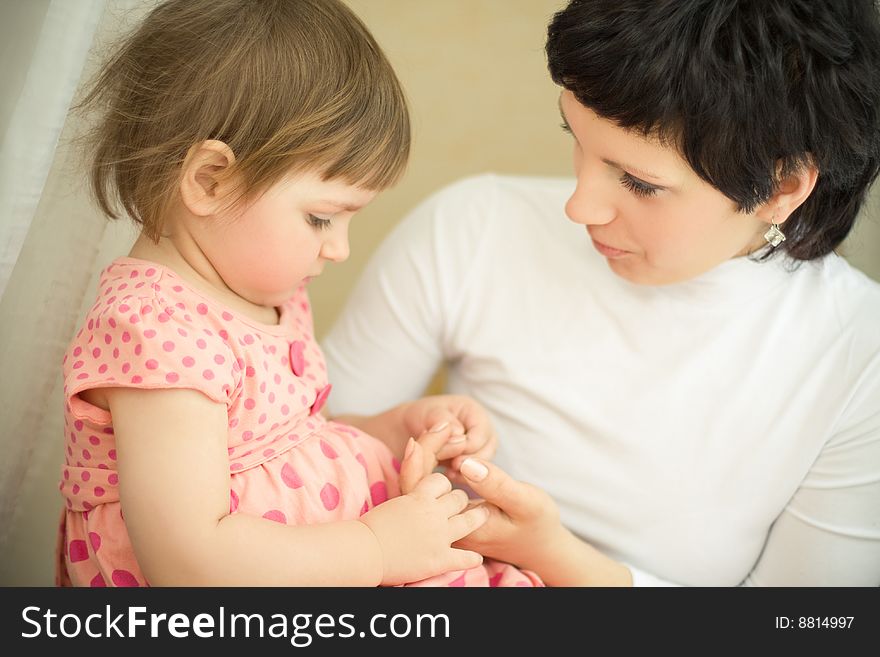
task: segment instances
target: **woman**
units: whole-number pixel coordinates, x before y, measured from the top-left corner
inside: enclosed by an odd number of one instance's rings
[[[880,164],[880,20],[870,0],[782,0],[772,3],[708,0],[665,2],[575,0],[555,16],[548,30],[547,51],[551,76],[561,86],[560,105],[564,128],[573,135],[575,181],[483,176],[452,185],[413,211],[376,254],[324,347],[337,388],[330,402],[333,412],[372,413],[419,394],[440,362],[448,363],[450,391],[473,396],[490,410],[500,435],[497,463],[515,478],[544,488],[560,506],[562,521],[580,540],[566,543],[564,563],[578,562],[583,584],[790,585],[880,585],[880,287],[833,253],[851,229]],[[540,492],[490,465],[488,479],[474,488],[503,510],[462,545],[525,566],[529,556],[498,547],[503,532],[534,530],[534,508],[545,508]]]

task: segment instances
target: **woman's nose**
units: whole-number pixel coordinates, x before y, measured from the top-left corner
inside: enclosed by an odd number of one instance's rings
[[[573,222],[584,225],[600,225],[609,223],[616,217],[616,211],[607,190],[603,190],[601,181],[579,177],[575,191],[566,203],[565,210],[566,214]]]

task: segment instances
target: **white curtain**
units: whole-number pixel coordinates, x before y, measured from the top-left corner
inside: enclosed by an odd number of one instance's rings
[[[134,236],[127,224],[108,224],[92,206],[84,184],[82,152],[73,140],[81,131],[76,118],[67,112],[80,83],[91,75],[104,43],[117,34],[126,20],[136,18],[130,8],[145,4],[136,0],[3,0],[0,6],[3,84],[0,88],[0,133],[3,137],[0,168],[0,364],[0,518],[0,585],[52,585],[54,537],[62,500],[57,493],[58,466],[63,461],[60,365],[63,351],[85,309],[99,269],[116,254],[126,252]]]
[[[56,146],[71,100],[79,82],[85,60],[106,0],[31,0],[27,2],[9,2],[4,5],[3,32],[19,31],[19,35],[5,34],[4,57],[3,137],[0,153],[0,292],[2,296],[32,220],[53,160]]]

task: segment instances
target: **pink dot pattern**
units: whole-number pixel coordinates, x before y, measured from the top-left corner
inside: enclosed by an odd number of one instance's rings
[[[352,427],[325,420],[320,412],[331,392],[323,356],[313,334],[311,309],[304,286],[280,308],[278,325],[263,325],[202,295],[164,266],[130,258],[119,258],[102,272],[98,297],[68,349],[63,361],[65,408],[65,459],[59,485],[66,507],[59,530],[55,580],[61,585],[92,586],[149,586],[134,557],[119,500],[114,429],[110,413],[87,403],[78,395],[86,389],[119,386],[158,389],[183,388],[195,390],[227,407],[227,450],[231,480],[228,510],[283,524],[311,524],[354,519],[399,493],[399,464],[384,444]],[[440,575],[413,585],[426,586],[458,585],[479,586],[508,581],[495,576],[509,574],[509,584],[541,584],[532,574],[488,560],[476,569]]]

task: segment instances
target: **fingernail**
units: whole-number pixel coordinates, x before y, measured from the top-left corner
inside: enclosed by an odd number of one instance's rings
[[[460,464],[460,470],[469,480],[480,482],[488,475],[488,469],[486,466],[471,458],[467,458]]]
[[[465,442],[467,439],[466,433],[465,435],[455,435],[451,436],[447,443],[450,444],[459,444]]]
[[[406,445],[404,455],[404,459],[408,458],[412,452],[414,447],[415,442],[413,438],[414,437],[410,437]]]
[[[448,427],[450,423],[446,422],[442,422],[442,423],[436,425],[432,427],[429,431],[430,432],[439,432]]]

